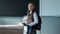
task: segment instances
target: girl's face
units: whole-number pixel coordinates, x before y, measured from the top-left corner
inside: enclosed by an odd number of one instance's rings
[[[35,6],[31,3],[28,4],[28,9],[29,11],[33,11],[35,7],[33,7]]]

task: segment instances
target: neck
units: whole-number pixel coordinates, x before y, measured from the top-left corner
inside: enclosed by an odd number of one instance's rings
[[[32,14],[32,11],[30,11],[30,14]]]

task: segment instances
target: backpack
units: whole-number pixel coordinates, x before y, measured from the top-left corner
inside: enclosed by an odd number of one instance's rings
[[[35,29],[38,30],[42,29],[41,28],[41,22],[42,24],[41,18],[42,17],[38,16],[38,24],[35,25]]]

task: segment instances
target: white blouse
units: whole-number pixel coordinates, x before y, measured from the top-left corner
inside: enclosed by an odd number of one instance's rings
[[[31,23],[27,25],[32,26],[33,26],[37,24],[38,22],[38,17],[36,12],[34,12],[33,15],[34,21]]]

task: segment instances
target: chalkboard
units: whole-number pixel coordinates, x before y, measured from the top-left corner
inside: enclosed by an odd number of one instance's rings
[[[26,15],[27,11],[27,6],[28,2],[32,1],[30,0],[0,0],[0,16],[22,16]],[[36,7],[39,12],[39,0],[33,0],[37,7]]]

